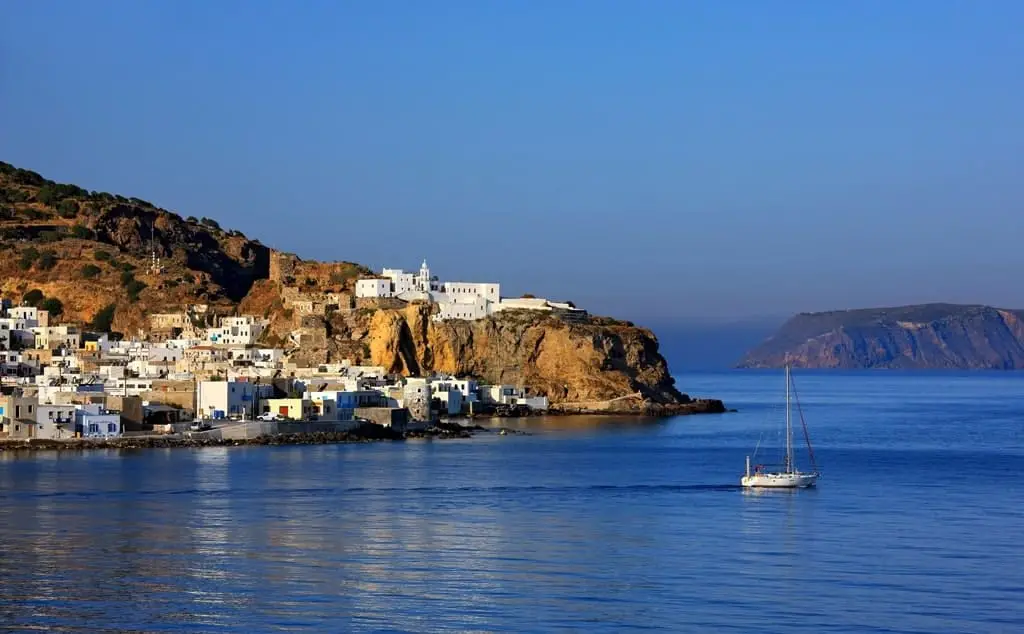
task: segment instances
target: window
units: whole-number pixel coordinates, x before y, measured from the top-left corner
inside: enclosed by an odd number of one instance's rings
[[[88,432],[91,433],[99,433],[99,425],[96,423],[89,423],[88,426]]]
[[[116,433],[117,429],[117,424],[115,423],[108,423],[108,430],[107,428],[108,433]]]

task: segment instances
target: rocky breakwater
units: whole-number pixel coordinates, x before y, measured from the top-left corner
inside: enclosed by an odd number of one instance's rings
[[[199,435],[191,437],[175,436],[143,436],[91,439],[86,438],[57,440],[53,439],[0,439],[0,452],[51,451],[76,451],[102,449],[134,450],[140,449],[196,448],[233,446],[306,445],[398,441],[409,439],[471,439],[476,433],[497,431],[474,425],[464,425],[448,422],[440,422],[423,430],[403,432],[398,432],[384,426],[368,423],[350,431],[338,432],[319,432],[269,435],[248,439],[232,439],[206,438]],[[506,433],[527,434],[506,429]]]
[[[527,387],[532,394],[548,396],[551,413],[642,414],[655,416],[725,412],[724,403],[714,399],[693,399],[678,390],[659,349],[657,340],[652,331],[618,320],[595,317],[581,323],[563,321],[554,315],[538,311],[504,311],[486,319],[471,321],[458,320],[432,321],[430,304],[411,304],[400,309],[374,310],[364,329],[372,363],[395,373],[417,376],[435,372],[463,376],[473,376],[488,384],[506,384]]]

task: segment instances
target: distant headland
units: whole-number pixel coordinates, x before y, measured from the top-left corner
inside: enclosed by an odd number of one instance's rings
[[[929,304],[799,314],[787,321],[776,333],[744,356],[738,363],[739,368],[779,368],[788,361],[794,367],[817,368],[964,369],[1024,369],[1024,310],[995,308],[989,305]]]

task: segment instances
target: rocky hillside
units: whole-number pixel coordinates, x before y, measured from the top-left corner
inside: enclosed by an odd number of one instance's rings
[[[172,310],[191,303],[204,303],[229,313],[249,294],[256,282],[269,278],[273,250],[235,230],[223,230],[214,219],[184,218],[141,199],[82,189],[75,185],[55,183],[36,173],[0,161],[0,294],[16,300],[34,290],[60,303],[64,320],[89,324],[103,313],[113,316],[113,330],[132,334],[144,324],[145,313]],[[151,268],[153,252],[160,260],[160,270]],[[337,268],[352,267],[347,263],[336,263]]]
[[[189,304],[206,303],[220,313],[260,314],[270,319],[265,343],[285,347],[296,362],[312,363],[345,359],[377,364],[411,376],[437,371],[478,377],[482,380],[528,386],[567,408],[662,413],[672,411],[719,411],[721,402],[693,403],[677,390],[652,332],[629,324],[595,317],[586,323],[571,324],[538,312],[507,311],[487,320],[436,322],[430,319],[431,306],[396,301],[310,314],[297,309],[308,297],[351,296],[355,280],[370,271],[350,262],[314,262],[276,251],[235,231],[222,229],[213,219],[182,217],[143,200],[87,190],[51,181],[35,173],[0,162],[0,293],[9,298],[46,304],[65,321],[78,322],[95,329],[137,334],[149,313],[175,311]],[[160,259],[160,269],[151,268],[152,250]],[[294,333],[301,333],[299,347],[287,342]]]
[[[779,331],[745,356],[738,365],[744,368],[782,367],[787,358],[794,367],[831,368],[897,368],[1024,369],[1024,311],[976,305],[928,304],[901,307],[809,313],[797,315],[784,324]]]

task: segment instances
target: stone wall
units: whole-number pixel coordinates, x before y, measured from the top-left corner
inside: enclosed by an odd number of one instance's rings
[[[387,427],[391,427],[397,431],[404,431],[408,425],[410,420],[410,414],[408,410],[404,408],[370,407],[356,408],[354,412],[355,417],[365,419],[377,424]]]

